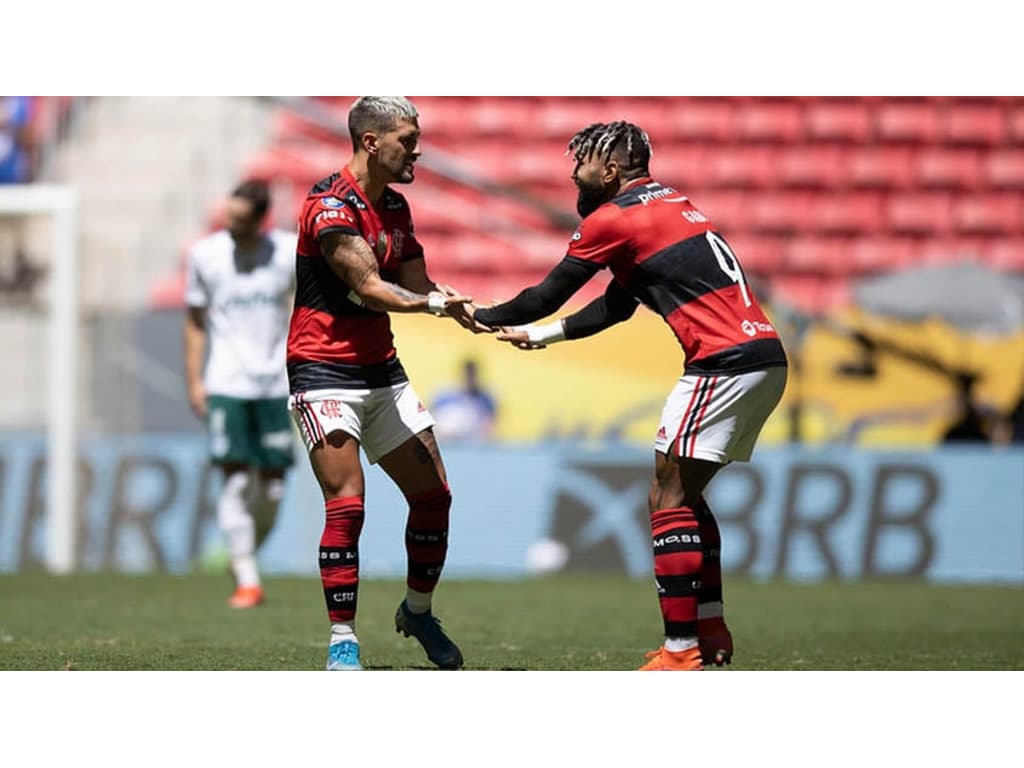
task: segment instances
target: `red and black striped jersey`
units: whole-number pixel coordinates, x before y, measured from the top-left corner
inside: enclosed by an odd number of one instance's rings
[[[571,237],[567,257],[610,268],[614,278],[634,297],[666,320],[686,354],[686,372],[735,373],[786,364],[785,353],[776,331],[763,312],[732,249],[714,227],[713,223],[680,192],[645,177],[586,217]]]
[[[319,239],[330,232],[362,236],[376,255],[380,274],[384,280],[396,281],[400,262],[423,257],[423,250],[415,237],[409,206],[404,196],[387,187],[375,204],[370,203],[349,170],[345,168],[313,186],[300,212],[296,264],[296,292],[287,345],[287,359],[292,392],[319,388],[365,386],[381,386],[406,380],[396,355],[388,314],[367,309],[350,299],[350,288],[337,276],[321,253]]]

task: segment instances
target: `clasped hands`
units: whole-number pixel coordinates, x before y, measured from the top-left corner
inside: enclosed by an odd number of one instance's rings
[[[474,313],[481,306],[474,303],[470,297],[464,296],[450,286],[444,285],[437,285],[438,290],[452,300],[445,309],[446,313],[463,327],[475,334],[486,333],[497,333],[496,340],[509,343],[521,350],[533,350],[544,349],[546,345],[529,341],[528,331],[519,327],[492,327],[479,322],[473,317]],[[494,301],[492,306],[500,302]]]

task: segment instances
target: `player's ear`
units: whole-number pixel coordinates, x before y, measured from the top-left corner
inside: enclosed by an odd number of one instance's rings
[[[368,131],[363,134],[361,141],[362,148],[370,155],[375,155],[379,148],[379,136],[374,132]]]
[[[602,176],[602,181],[607,185],[613,183],[618,176],[619,178],[620,168],[617,161],[613,159],[609,159],[605,164]]]

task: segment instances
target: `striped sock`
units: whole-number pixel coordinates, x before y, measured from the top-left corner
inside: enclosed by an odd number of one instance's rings
[[[329,620],[334,624],[346,624],[354,622],[357,602],[358,584],[358,542],[364,518],[364,505],[362,497],[341,497],[326,501],[326,521],[319,548],[320,572]]]
[[[703,556],[700,577],[701,582],[698,613],[701,620],[720,618],[723,616],[723,597],[720,553],[721,545],[720,531],[716,520],[705,499],[702,497],[695,510],[699,527]]]
[[[698,632],[698,600],[702,559],[701,539],[696,518],[692,509],[687,507],[656,510],[651,516],[651,524],[655,579],[658,591],[660,607],[663,618],[665,637],[687,641],[696,640]]]
[[[439,580],[446,556],[449,521],[449,512],[452,499],[448,486],[444,485],[429,492],[408,496],[409,509],[406,532],[407,568],[407,589],[406,604],[412,612],[422,613],[430,609],[431,596]]]

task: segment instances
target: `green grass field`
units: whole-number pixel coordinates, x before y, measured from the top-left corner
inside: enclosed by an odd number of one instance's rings
[[[92,574],[63,577],[29,573],[0,576],[0,670],[319,670],[324,667],[327,621],[318,580],[275,577],[267,580],[268,602],[257,609],[239,612],[226,607],[228,578],[204,574],[184,577]],[[1024,670],[1024,587],[933,586],[902,582],[806,585],[726,581],[726,606],[737,654],[732,670]],[[467,670],[629,670],[643,663],[643,654],[660,644],[660,619],[652,583],[604,576],[563,576],[522,582],[449,581],[441,584],[434,609],[465,654]],[[366,580],[360,585],[359,630],[364,664],[371,669],[432,669],[415,641],[395,634],[392,617],[404,591],[402,583]]]

